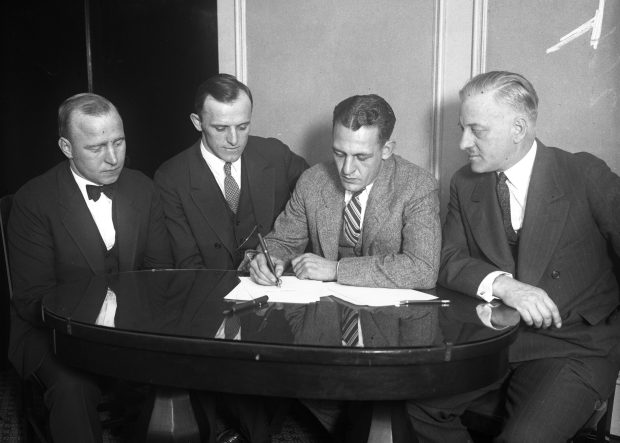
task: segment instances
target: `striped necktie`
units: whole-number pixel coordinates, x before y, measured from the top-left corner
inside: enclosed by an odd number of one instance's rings
[[[363,189],[356,192],[349,201],[344,210],[344,237],[350,246],[355,246],[357,243],[361,233],[361,209],[360,194],[365,190]]]
[[[231,174],[231,162],[226,162],[224,166],[225,177],[224,184],[225,193],[225,197],[232,212],[236,214],[238,208],[239,202],[240,191],[237,183]]]
[[[342,306],[341,314],[342,320],[342,341],[344,345],[349,346],[357,346],[359,342],[358,322],[359,314],[355,309],[350,308],[346,306]]]

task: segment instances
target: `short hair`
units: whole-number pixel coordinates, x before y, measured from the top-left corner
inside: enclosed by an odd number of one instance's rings
[[[58,125],[59,137],[69,137],[71,117],[74,112],[79,112],[85,115],[94,116],[99,116],[106,115],[112,112],[118,113],[117,108],[106,98],[93,93],[79,93],[68,98],[59,106],[58,113]]]
[[[492,92],[497,102],[505,104],[509,106],[519,113],[525,114],[531,121],[535,122],[538,114],[538,96],[533,86],[526,78],[519,74],[505,71],[493,71],[477,75],[467,82],[459,92],[460,99],[463,101],[465,97],[474,93],[479,93]]]
[[[379,129],[379,141],[383,144],[389,140],[394,128],[396,119],[393,111],[390,105],[381,97],[375,94],[368,95],[356,95],[348,98],[342,101],[334,108],[333,117],[333,127],[338,123],[356,132],[361,126],[377,126]]]
[[[211,77],[202,83],[198,88],[195,95],[194,104],[194,110],[198,115],[201,112],[204,102],[208,96],[212,96],[216,101],[224,103],[230,103],[237,100],[241,91],[245,92],[249,98],[253,107],[253,98],[250,89],[233,75],[220,73]]]

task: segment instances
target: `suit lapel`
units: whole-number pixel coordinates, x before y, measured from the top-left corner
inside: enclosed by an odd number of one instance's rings
[[[122,172],[117,182],[117,190],[113,202],[113,215],[115,223],[116,237],[116,241],[119,257],[119,271],[131,270],[142,264],[136,264],[137,242],[138,242],[140,213],[134,202],[139,196],[134,194],[131,184],[127,182],[125,176]]]
[[[102,242],[100,234],[81,192],[70,171],[70,167],[67,163],[65,167],[61,167],[58,172],[59,206],[60,218],[62,223],[82,254],[88,265],[94,273],[101,273],[104,268],[104,259],[101,247]]]
[[[272,218],[274,213],[275,201],[275,171],[257,152],[246,147],[242,159],[242,169],[245,169],[248,183],[242,183],[242,192],[249,192],[256,221],[261,233],[266,234],[271,226]]]
[[[471,190],[470,200],[471,204],[464,205],[463,210],[467,213],[466,218],[471,221],[472,233],[478,246],[489,260],[499,268],[515,274],[515,264],[510,251],[504,230],[501,212],[499,206],[495,189],[495,173],[485,173],[475,177]]]
[[[342,228],[344,204],[344,190],[341,185],[339,177],[334,164],[332,163],[329,170],[330,174],[329,178],[321,190],[322,205],[318,208],[317,215],[317,234],[319,239],[319,243],[324,257],[331,260],[337,260],[338,256],[338,251],[339,239]]]
[[[392,156],[388,159],[383,161],[380,172],[374,182],[366,207],[362,229],[362,243],[363,255],[367,255],[367,251],[380,230],[385,219],[384,215],[389,213],[388,203],[395,192],[394,187],[393,178],[395,161]]]
[[[190,194],[192,199],[207,222],[221,241],[222,245],[232,254],[234,253],[235,245],[234,236],[230,228],[228,213],[225,203],[221,195],[221,191],[210,170],[203,158],[200,152],[200,141],[194,145],[192,154],[193,158],[190,162],[189,168],[190,180]]]
[[[551,151],[538,142],[538,148],[528,191],[524,221],[520,235],[518,276],[519,280],[531,284],[536,285],[550,260],[559,240],[567,218],[570,204],[564,195],[560,178],[563,172],[557,168]]]

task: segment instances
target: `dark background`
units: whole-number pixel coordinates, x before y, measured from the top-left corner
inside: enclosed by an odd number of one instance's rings
[[[140,170],[151,177],[161,163],[189,145],[199,137],[189,120],[195,89],[201,81],[218,72],[216,0],[8,0],[0,5],[0,107],[1,111],[0,142],[0,196],[14,193],[28,180],[46,171],[64,158],[57,145],[57,108],[64,99],[74,94],[88,91],[86,23],[90,28],[92,75],[92,91],[108,98],[116,105],[123,119],[127,143],[127,166]],[[1,272],[0,290],[3,294],[0,321],[0,330],[5,343],[8,327],[8,298],[5,272]],[[7,351],[1,348],[0,361]],[[85,11],[89,11],[87,22]]]

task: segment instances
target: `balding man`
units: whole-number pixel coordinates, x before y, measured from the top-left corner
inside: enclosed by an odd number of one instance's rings
[[[115,106],[105,98],[95,94],[86,93],[73,96],[64,101],[59,108],[59,147],[67,159],[42,175],[28,182],[15,194],[8,226],[9,251],[14,293],[12,303],[11,329],[9,358],[21,377],[37,377],[45,387],[45,402],[50,414],[50,431],[55,442],[101,442],[102,438],[97,407],[101,395],[96,378],[64,365],[53,353],[49,333],[41,322],[41,296],[55,285],[94,275],[149,268],[165,268],[173,265],[162,209],[152,181],[139,172],[124,168],[125,150],[125,137],[122,120]]]

